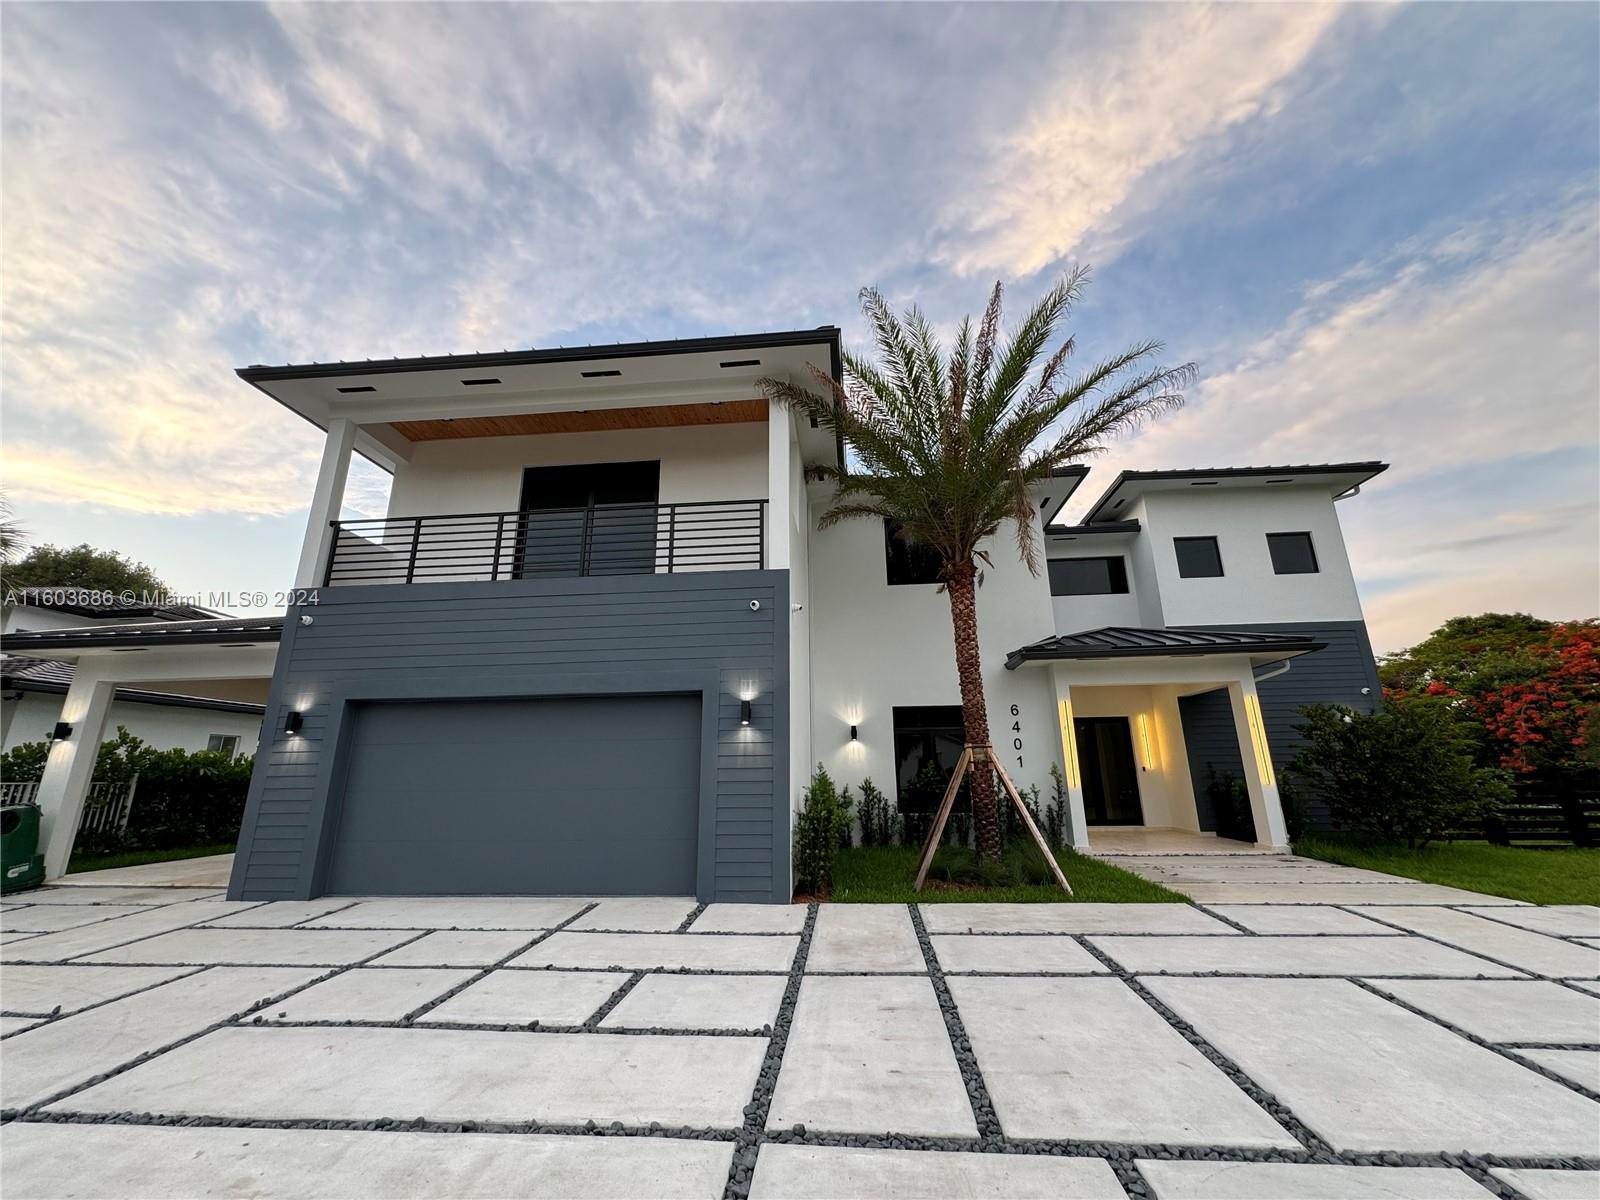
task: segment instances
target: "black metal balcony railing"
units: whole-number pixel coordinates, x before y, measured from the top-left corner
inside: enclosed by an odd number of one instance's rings
[[[669,504],[618,504],[569,509],[424,516],[333,522],[334,540],[324,580],[325,585],[452,582],[760,569],[764,564],[766,500]]]

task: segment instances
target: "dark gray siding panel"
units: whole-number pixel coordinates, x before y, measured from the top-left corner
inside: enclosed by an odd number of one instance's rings
[[[1312,704],[1339,704],[1361,712],[1375,711],[1381,699],[1381,687],[1365,622],[1295,623],[1206,627],[1221,630],[1297,633],[1311,636],[1327,644],[1322,650],[1292,659],[1288,671],[1257,683],[1257,688],[1275,768],[1281,773],[1304,742],[1295,729],[1301,721],[1300,708]],[[1312,829],[1328,829],[1326,807],[1316,796],[1301,794]],[[1204,768],[1195,778],[1196,789],[1203,789]],[[1224,714],[1228,708],[1225,693],[1219,693]]]
[[[788,727],[788,573],[757,571],[576,579],[323,588],[319,604],[290,610],[280,650],[229,894],[237,899],[305,898],[325,891],[340,801],[347,779],[353,708],[376,701],[698,693],[702,700],[700,859],[696,894],[708,901],[787,901],[789,884]],[[305,715],[299,736],[283,734],[284,719],[292,709]],[[765,838],[766,861],[750,862],[750,837]],[[740,725],[740,699],[753,696],[752,726]]]
[[[1242,777],[1243,766],[1230,703],[1225,688],[1181,697],[1178,702],[1187,758],[1196,805],[1199,828],[1204,831],[1216,831],[1216,816],[1208,789],[1211,773],[1222,776],[1230,773]]]

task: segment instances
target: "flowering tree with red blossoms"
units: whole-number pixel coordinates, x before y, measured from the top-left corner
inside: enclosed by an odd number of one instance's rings
[[[1503,686],[1467,701],[1483,722],[1502,765],[1524,775],[1555,773],[1562,774],[1594,767],[1594,748],[1588,744],[1595,731],[1596,712],[1600,707],[1600,622],[1589,620],[1555,625],[1544,642],[1527,647],[1526,652],[1542,669],[1532,678]],[[1430,683],[1425,690],[1437,696],[1436,685],[1448,694],[1444,686]]]

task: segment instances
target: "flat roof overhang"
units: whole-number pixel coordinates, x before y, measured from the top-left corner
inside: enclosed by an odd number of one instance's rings
[[[1138,497],[1149,492],[1183,490],[1191,488],[1267,488],[1284,485],[1310,486],[1326,489],[1334,498],[1349,493],[1388,469],[1388,463],[1373,461],[1253,467],[1235,467],[1121,472],[1081,519],[1083,525],[1119,522],[1122,512]]]
[[[554,413],[675,406],[687,412],[701,406],[746,402],[760,396],[754,381],[769,374],[804,384],[815,368],[836,381],[843,375],[840,330],[833,325],[814,329],[719,337],[351,362],[250,366],[237,370],[238,376],[321,429],[340,416],[358,424],[356,451],[388,471],[410,457],[412,443],[437,435],[436,424],[465,418],[534,417]],[[801,451],[807,462],[844,461],[843,446],[831,432],[801,425]]]
[[[200,646],[233,646],[241,648],[259,645],[276,645],[281,638],[284,622],[282,615],[265,618],[233,618],[203,621],[159,622],[74,627],[7,634],[4,647],[10,653],[42,658],[75,658],[82,655],[131,649],[181,649]]]
[[[1281,661],[1325,648],[1325,643],[1310,637],[1263,633],[1176,628],[1146,629],[1127,627],[1110,627],[1069,635],[1060,635],[1013,650],[1007,657],[1005,665],[1008,670],[1034,664],[1069,661],[1140,660],[1222,655],[1248,657],[1254,666]]]

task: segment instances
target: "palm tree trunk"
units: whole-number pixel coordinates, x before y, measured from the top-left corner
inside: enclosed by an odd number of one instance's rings
[[[946,585],[951,607],[965,738],[968,745],[989,745],[990,737],[979,650],[975,594],[976,566],[970,561],[946,569]],[[969,779],[978,859],[997,859],[1002,851],[994,772],[986,762],[975,767]]]

